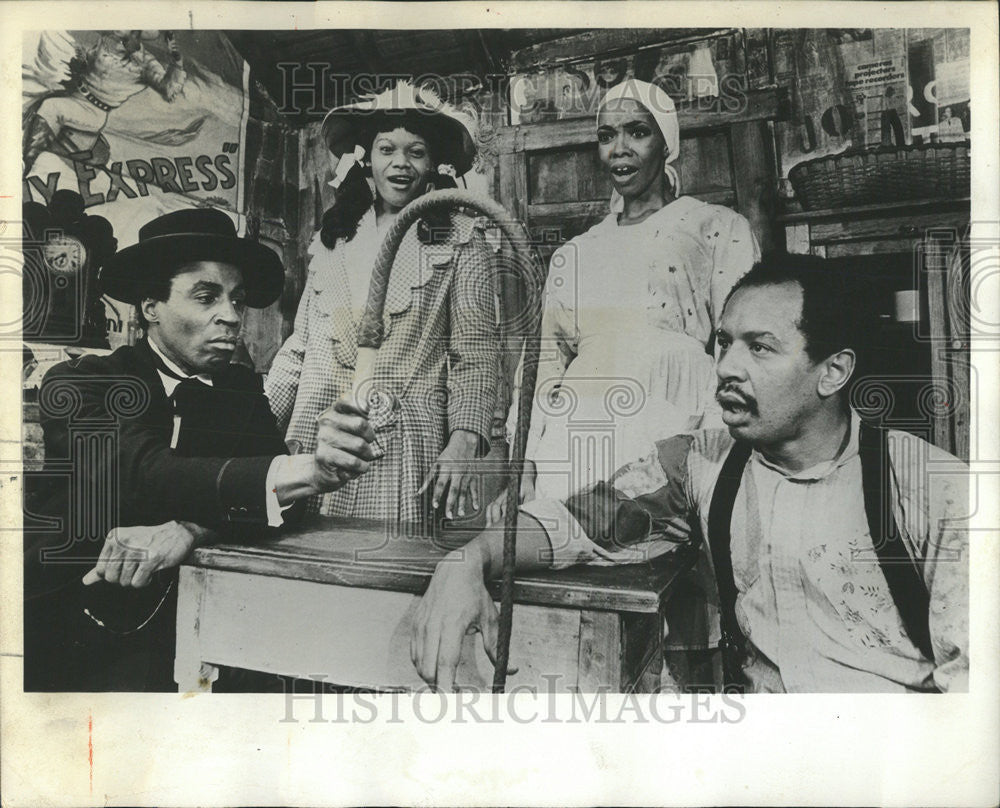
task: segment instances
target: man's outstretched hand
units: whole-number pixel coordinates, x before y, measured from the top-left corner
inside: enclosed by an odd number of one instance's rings
[[[323,491],[335,490],[346,482],[367,472],[370,464],[376,457],[374,449],[375,434],[363,412],[359,410],[350,398],[345,397],[338,400],[317,417],[317,447],[315,455],[318,473],[318,486]]]
[[[341,398],[317,417],[317,446],[314,454],[295,454],[287,456],[275,472],[274,488],[279,504],[284,506],[302,498],[334,491],[368,471],[371,462],[377,458],[374,447],[375,434],[364,414],[347,398]]]
[[[495,666],[498,635],[498,611],[485,585],[483,559],[476,547],[471,544],[448,554],[438,565],[429,586],[415,612],[410,641],[411,659],[421,677],[429,684],[447,693],[454,690],[456,670],[459,663],[463,640],[466,634],[480,632],[487,655]]]
[[[503,531],[487,530],[463,547],[448,554],[439,562],[427,590],[414,613],[410,644],[411,659],[421,678],[445,692],[453,691],[464,637],[470,633],[480,632],[486,653],[495,667],[499,632],[498,611],[485,583],[500,575],[503,559]],[[518,517],[515,569],[519,571],[546,569],[552,565],[551,542],[541,524],[531,516],[521,513]],[[508,674],[516,673],[516,669],[508,665]]]

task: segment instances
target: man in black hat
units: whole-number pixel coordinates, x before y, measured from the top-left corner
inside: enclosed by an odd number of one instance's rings
[[[101,271],[102,290],[114,298],[134,303],[147,337],[106,357],[86,356],[55,366],[44,378],[39,397],[47,470],[29,492],[28,513],[53,519],[25,532],[25,687],[30,690],[172,690],[176,568],[195,545],[238,527],[232,539],[245,540],[283,522],[288,507],[307,496],[331,491],[366,470],[372,436],[364,419],[341,408],[322,414],[316,454],[289,456],[254,371],[231,362],[246,306],[262,308],[276,301],[283,287],[283,271],[279,258],[263,245],[237,237],[231,219],[219,210],[194,209],[165,214],[140,229],[138,243],[116,254]]]

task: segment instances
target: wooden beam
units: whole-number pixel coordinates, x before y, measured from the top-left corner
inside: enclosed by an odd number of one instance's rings
[[[952,379],[948,350],[949,327],[948,318],[948,290],[947,277],[950,254],[954,244],[929,236],[924,240],[921,272],[926,288],[926,294],[930,343],[932,380],[943,384],[946,391]],[[935,407],[930,414],[933,431],[933,443],[950,454],[955,454],[955,444],[952,429],[952,418],[940,407]]]
[[[882,203],[867,205],[787,213],[777,217],[778,222],[786,223],[809,222],[826,218],[840,219],[850,216],[896,216],[922,210],[947,211],[969,209],[970,201],[968,197],[953,199],[929,199],[892,203]]]
[[[221,544],[197,548],[189,563],[202,568],[292,579],[342,586],[422,594],[445,550],[464,545],[476,531],[449,530],[437,540],[427,535],[391,537],[385,524],[355,520],[309,517],[277,538],[256,544]],[[625,567],[589,567],[585,565],[572,569],[518,574],[515,586],[515,599],[520,603],[602,611],[620,611],[655,614],[679,577],[690,567],[694,555],[683,550]],[[489,591],[499,594],[498,582],[492,582]]]
[[[527,163],[526,155],[510,152],[501,152],[499,169],[500,177],[500,200],[503,205],[522,221],[527,220],[528,194]]]
[[[749,222],[764,252],[773,249],[778,238],[773,217],[776,200],[773,166],[773,149],[765,123],[761,121],[735,123],[730,130],[730,142],[732,154],[731,164],[736,195],[736,208]]]
[[[575,202],[534,203],[527,205],[527,220],[533,223],[539,220],[568,218],[603,217],[608,213],[608,200],[596,200],[595,201]],[[736,201],[734,193],[731,189],[701,191],[692,191],[689,195],[706,202],[730,206]]]
[[[814,244],[855,241],[869,241],[875,239],[888,239],[908,241],[920,238],[925,231],[947,228],[960,231],[967,223],[969,215],[967,211],[961,209],[947,212],[929,212],[868,218],[844,217],[838,220],[811,223],[811,239]]]
[[[696,28],[674,29],[651,28],[647,29],[596,29],[533,45],[512,52],[510,60],[512,69],[516,72],[573,61],[578,61],[599,55],[611,55],[618,52],[630,52],[641,47],[659,44],[664,45],[679,44],[713,38],[737,30],[733,29],[702,29]]]
[[[606,215],[608,211],[608,203],[604,200],[598,201],[542,203],[534,203],[527,206],[528,220],[534,223],[539,219],[581,218]]]
[[[735,98],[720,99],[705,109],[682,108],[677,111],[681,133],[715,129],[738,123],[763,120],[781,120],[784,114],[786,96],[782,88],[768,88],[763,90],[746,92],[745,100],[733,105]],[[498,144],[501,149],[534,151],[544,149],[560,148],[596,142],[595,122],[590,116],[579,119],[527,124],[504,128],[514,134],[498,137]],[[731,110],[725,108],[728,103],[736,107]]]
[[[199,630],[206,575],[206,571],[185,566],[180,572],[178,586],[177,625],[177,635],[174,670],[174,681],[178,683],[179,691],[187,693],[202,692],[211,692],[214,671],[202,665],[202,654]]]
[[[952,384],[959,398],[959,406],[952,408],[952,425],[953,453],[967,464],[970,459],[970,423],[973,392],[971,388],[970,323],[970,307],[966,301],[949,300],[946,296],[949,312],[948,329],[949,360]],[[963,277],[965,270],[963,259],[968,249],[968,229],[965,229],[960,243],[956,244],[947,262],[946,277],[946,293],[959,294],[967,287]]]
[[[621,621],[621,655],[622,677],[621,685],[623,692],[656,693],[661,683],[661,672],[663,661],[663,628],[661,615],[641,614],[623,614]]]

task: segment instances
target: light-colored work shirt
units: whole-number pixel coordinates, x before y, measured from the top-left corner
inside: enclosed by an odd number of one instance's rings
[[[959,460],[910,433],[890,431],[891,484],[890,501],[895,521],[931,595],[929,621],[934,659],[926,659],[908,637],[875,553],[864,507],[858,439],[859,418],[853,414],[848,442],[836,458],[794,474],[774,466],[755,450],[744,471],[731,522],[733,572],[737,588],[736,613],[739,626],[748,640],[744,671],[752,692],[899,692],[927,690],[968,690],[968,467]],[[676,547],[658,526],[673,516],[690,514],[707,537],[709,508],[718,476],[733,442],[727,430],[704,430],[659,441],[650,455],[619,470],[610,483],[599,483],[563,502],[536,499],[522,508],[541,522],[551,540],[556,567],[580,563],[625,563],[644,560]],[[700,563],[711,564],[707,549]]]

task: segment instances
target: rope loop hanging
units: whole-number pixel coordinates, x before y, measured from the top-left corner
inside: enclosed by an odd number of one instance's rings
[[[376,389],[371,381],[375,357],[384,337],[384,310],[390,273],[397,252],[408,229],[429,211],[438,208],[464,208],[474,210],[497,226],[517,257],[514,265],[526,290],[529,305],[538,302],[537,311],[532,311],[525,338],[524,358],[519,395],[518,418],[511,452],[505,516],[498,643],[493,684],[493,692],[503,692],[507,675],[512,624],[518,499],[538,365],[541,315],[540,295],[545,277],[544,267],[532,244],[526,228],[499,203],[463,190],[447,189],[424,194],[402,209],[389,229],[377,254],[369,288],[368,298],[358,331],[358,349],[353,390],[355,403],[365,412],[384,403],[379,400],[385,393]]]

